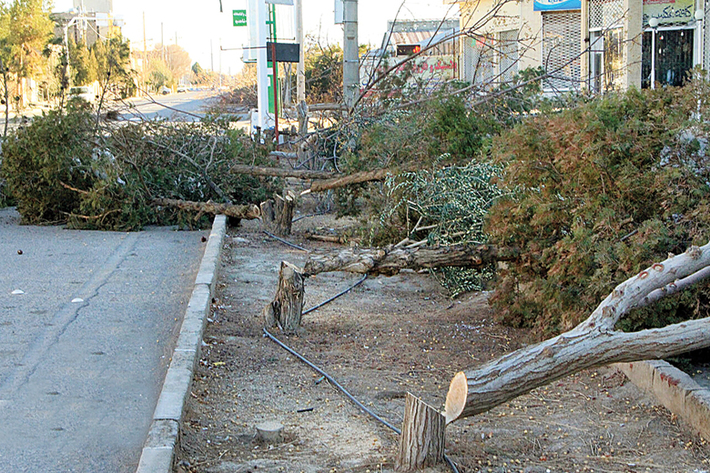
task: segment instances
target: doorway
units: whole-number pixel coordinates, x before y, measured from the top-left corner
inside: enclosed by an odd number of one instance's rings
[[[693,68],[694,38],[694,29],[686,28],[678,28],[674,29],[658,29],[655,33],[655,75],[654,79],[657,85],[664,86],[681,86],[687,81],[688,72]],[[651,86],[651,52],[653,30],[646,30],[643,35],[642,52],[642,88],[647,88]]]

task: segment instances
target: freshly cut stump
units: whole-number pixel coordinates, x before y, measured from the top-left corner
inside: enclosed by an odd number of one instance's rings
[[[434,408],[425,403],[411,394],[407,392],[405,407],[405,412],[399,451],[395,465],[395,470],[402,472],[414,471],[424,467],[438,464],[444,462],[445,434],[446,421],[444,416]]]
[[[257,434],[257,438],[267,443],[278,443],[282,442],[283,438],[283,431],[284,427],[281,423],[274,421],[268,421],[256,425]]]

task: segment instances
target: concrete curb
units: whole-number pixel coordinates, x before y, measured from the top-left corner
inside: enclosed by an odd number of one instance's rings
[[[685,421],[705,439],[710,441],[710,390],[704,388],[699,385],[687,374],[664,361],[657,360],[628,363],[619,363],[614,365],[619,369],[638,387],[647,392],[652,394],[669,410]]]
[[[226,216],[220,215],[215,217],[211,233],[196,278],[193,291],[187,307],[174,351],[154,413],[151,427],[144,445],[136,473],[168,473],[172,471],[174,454],[182,421],[184,406],[190,387],[195,367],[200,357],[202,335],[206,320],[210,312],[211,304],[226,228]]]

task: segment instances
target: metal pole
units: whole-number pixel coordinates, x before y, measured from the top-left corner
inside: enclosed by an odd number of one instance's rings
[[[359,62],[358,39],[358,0],[344,0],[344,51],[343,76],[344,98],[345,104],[349,111],[354,105],[358,97],[359,91]]]
[[[300,44],[299,61],[297,67],[297,102],[299,103],[305,100],[305,64],[304,60],[305,54],[303,36],[303,11],[302,13],[303,0],[295,0],[296,41]]]
[[[275,124],[274,128],[275,136],[276,149],[278,149],[279,143],[279,127],[278,98],[278,89],[277,84],[278,76],[276,56],[276,43],[274,40],[271,44],[272,64],[273,84],[274,106],[274,116]]]
[[[651,57],[651,90],[655,89],[656,76],[655,67],[656,45],[656,28],[653,28],[652,31]]]
[[[263,132],[268,126],[268,80],[267,57],[267,51],[265,47],[267,39],[267,12],[266,5],[264,0],[249,0],[255,2],[256,5],[257,45],[261,47],[257,50],[257,76],[258,98],[258,108],[259,112],[258,125]]]

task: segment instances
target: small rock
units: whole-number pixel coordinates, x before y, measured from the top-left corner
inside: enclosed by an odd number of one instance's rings
[[[14,295],[20,295],[25,294],[25,292],[19,289],[14,289],[11,294]]]

